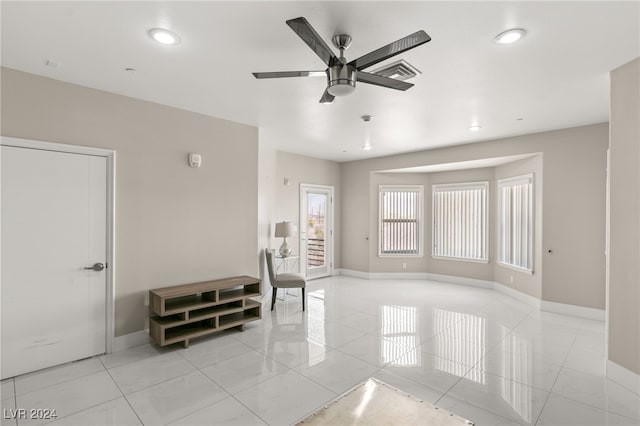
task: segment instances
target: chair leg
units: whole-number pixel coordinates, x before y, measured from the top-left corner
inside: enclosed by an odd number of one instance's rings
[[[277,288],[275,287],[273,287],[272,293],[271,310],[272,311],[273,311],[276,299],[277,293]]]
[[[303,286],[302,291],[302,308],[304,312],[305,310],[305,289]]]

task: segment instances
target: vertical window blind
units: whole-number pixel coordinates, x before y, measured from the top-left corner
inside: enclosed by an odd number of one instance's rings
[[[499,207],[500,224],[499,247],[499,262],[507,265],[532,271],[533,243],[533,204],[532,200],[533,190],[533,175],[528,175],[498,181],[498,187],[500,196]]]
[[[433,245],[432,252],[434,257],[438,257],[480,261],[488,261],[487,234],[487,198],[488,182],[475,182],[473,183],[433,185],[433,201],[432,205],[433,215]]]
[[[419,185],[406,186],[380,185],[379,190],[379,210],[380,214],[379,227],[379,255],[422,255],[422,205],[423,187]]]

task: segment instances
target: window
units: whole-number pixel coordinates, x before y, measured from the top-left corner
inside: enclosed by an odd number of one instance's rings
[[[422,208],[423,186],[419,185],[404,186],[388,185],[380,185],[379,190],[379,256],[422,256]]]
[[[532,189],[533,175],[527,175],[498,181],[499,198],[499,221],[500,225],[499,236],[499,263],[531,272],[533,268],[533,220],[532,204],[533,187]]]
[[[432,185],[433,201],[432,205],[433,211],[433,257],[486,262],[488,261],[487,226],[487,194],[488,182],[475,182],[473,183]]]

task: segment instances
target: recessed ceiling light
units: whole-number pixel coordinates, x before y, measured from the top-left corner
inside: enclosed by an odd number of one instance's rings
[[[519,28],[510,29],[503,32],[497,35],[494,39],[497,43],[502,44],[507,44],[515,42],[519,40],[526,35],[526,30]]]
[[[369,143],[365,143],[367,144],[363,145],[362,149],[366,151],[370,151],[372,148],[372,147]]]
[[[477,125],[473,125],[469,127],[469,130],[475,132],[480,130],[481,128],[481,126]]]
[[[148,31],[149,36],[154,40],[162,44],[169,45],[175,45],[180,43],[180,37],[176,34],[168,30],[160,28],[154,28]]]

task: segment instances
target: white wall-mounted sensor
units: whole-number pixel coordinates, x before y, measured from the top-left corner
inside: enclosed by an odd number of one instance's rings
[[[202,158],[200,154],[192,153],[190,153],[188,158],[189,166],[193,168],[198,168],[200,167],[202,162]]]

